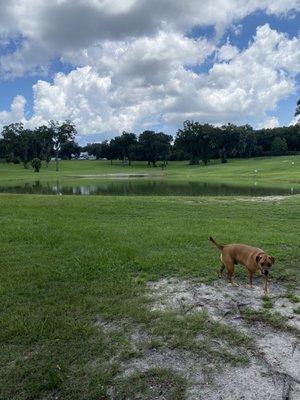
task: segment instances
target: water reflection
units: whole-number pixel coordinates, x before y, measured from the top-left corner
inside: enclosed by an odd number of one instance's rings
[[[0,186],[0,193],[7,193],[38,194],[66,195],[116,195],[120,196],[139,195],[158,195],[171,196],[175,195],[192,196],[204,196],[208,195],[217,196],[224,196],[228,195],[243,196],[291,195],[300,193],[300,189],[292,188],[271,188],[260,186],[255,181],[252,185],[246,186],[237,186],[233,185],[202,182],[173,182],[162,180],[135,180],[125,179],[127,180],[103,181],[92,182],[93,184],[72,185],[64,183],[55,182],[55,183],[35,181],[13,186]]]

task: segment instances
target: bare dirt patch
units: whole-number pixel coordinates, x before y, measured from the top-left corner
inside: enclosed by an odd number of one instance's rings
[[[269,195],[271,196],[261,196],[245,198],[238,198],[239,201],[243,201],[260,202],[276,202],[281,201],[290,197],[291,196],[285,195],[281,195],[275,196]]]
[[[296,304],[287,298],[286,289],[280,284],[273,282],[270,287],[270,299],[263,298],[261,282],[257,279],[254,290],[243,284],[237,287],[228,285],[222,280],[209,285],[194,281],[171,278],[148,283],[148,296],[150,312],[168,320],[169,313],[185,323],[199,315],[207,315],[204,323],[230,327],[232,334],[243,332],[244,336],[250,340],[252,346],[233,344],[225,331],[211,336],[212,330],[198,329],[194,338],[200,348],[199,352],[188,346],[189,337],[179,338],[189,330],[177,331],[178,339],[187,342],[187,346],[170,345],[168,325],[155,336],[156,331],[143,326],[130,326],[129,321],[109,322],[99,319],[94,323],[108,335],[123,329],[134,353],[132,357],[125,359],[115,359],[118,363],[119,371],[107,394],[108,398],[117,400],[121,394],[134,399],[162,399],[218,400],[300,400],[300,316],[294,312]],[[235,363],[230,355],[236,355],[244,352],[249,363]],[[294,290],[294,298],[300,294],[299,288]],[[184,387],[182,393],[175,396],[175,392]],[[134,382],[139,385],[139,389],[131,388]],[[160,345],[155,345],[155,340],[160,340]],[[183,382],[176,386],[175,382]]]
[[[242,284],[238,287],[230,286],[221,281],[208,285],[191,281],[172,278],[148,283],[150,302],[149,307],[153,313],[175,313],[179,318],[200,313],[206,313],[212,321],[216,321],[243,332],[254,341],[254,346],[248,349],[229,348],[225,337],[207,338],[200,331],[197,340],[204,345],[208,341],[220,353],[244,351],[251,361],[244,365],[236,365],[226,362],[217,362],[189,349],[171,347],[167,344],[161,347],[150,346],[152,337],[140,327],[134,327],[128,337],[135,348],[143,349],[141,355],[122,362],[119,378],[129,382],[138,374],[146,374],[154,369],[161,372],[166,368],[182,377],[186,383],[184,399],[194,400],[300,400],[300,345],[299,341],[300,317],[293,312],[295,305],[286,298],[286,291],[281,285],[272,283],[270,296],[268,315],[276,315],[284,321],[277,326],[273,321],[261,319],[258,314],[264,311],[264,301],[262,295],[261,282],[256,282],[255,288],[251,289]],[[151,398],[160,399],[169,398],[161,392],[155,392]],[[112,388],[109,394],[110,399],[117,399],[116,390]],[[117,327],[103,324],[106,331]],[[247,318],[247,310],[251,310],[252,319]],[[150,398],[140,393],[140,399]],[[299,289],[294,293],[299,295]]]
[[[77,175],[73,175],[70,177],[75,178],[89,179],[106,178],[123,179],[136,178],[140,178],[153,177],[153,175],[147,174],[136,174],[118,173],[113,173],[109,174],[95,174]]]
[[[288,327],[292,327],[294,331],[282,330],[276,330],[272,325],[254,319],[250,324],[245,317],[245,310],[249,309],[260,312],[263,306],[262,292],[260,283],[253,290],[242,285],[236,287],[227,285],[223,282],[218,282],[211,286],[186,280],[170,279],[164,279],[148,283],[153,301],[152,310],[175,310],[179,312],[192,313],[199,311],[206,311],[212,319],[217,320],[243,331],[253,338],[256,350],[250,354],[250,364],[242,367],[223,366],[222,370],[212,374],[212,382],[209,386],[199,379],[189,379],[191,384],[187,394],[189,399],[223,400],[228,399],[236,400],[241,399],[249,400],[254,399],[267,400],[300,399],[300,349],[296,329],[300,330],[300,317],[293,312],[294,306],[285,296],[285,291],[280,284],[272,284],[270,298],[273,305],[271,313],[277,313],[283,316]]]

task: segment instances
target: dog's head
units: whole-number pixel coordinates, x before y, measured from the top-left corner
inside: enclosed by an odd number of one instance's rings
[[[268,276],[270,270],[275,261],[275,258],[266,254],[261,254],[256,256],[256,261],[259,267],[261,272],[263,275]]]

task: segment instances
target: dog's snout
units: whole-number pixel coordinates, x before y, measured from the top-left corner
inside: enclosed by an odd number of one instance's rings
[[[266,276],[268,276],[269,272],[266,268],[264,271],[263,269],[263,274]]]

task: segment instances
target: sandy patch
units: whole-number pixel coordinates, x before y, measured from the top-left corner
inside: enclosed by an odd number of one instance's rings
[[[140,178],[151,177],[155,177],[154,175],[146,174],[137,174],[117,173],[112,173],[110,174],[95,174],[77,175],[73,175],[68,177],[73,178],[89,179],[106,178],[123,179],[134,178]]]

